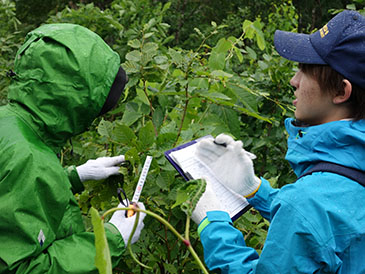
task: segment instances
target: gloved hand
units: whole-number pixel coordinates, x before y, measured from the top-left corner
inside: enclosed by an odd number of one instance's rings
[[[76,169],[80,178],[81,182],[89,180],[99,180],[107,178],[112,175],[118,175],[119,166],[118,165],[123,162],[124,162],[125,158],[124,155],[122,155],[111,157],[101,157],[94,160],[89,160],[84,164],[76,167]]]
[[[224,134],[220,134],[214,140],[208,139],[204,139],[198,143],[195,154],[201,161],[213,170],[216,170],[216,176],[221,183],[235,192],[246,197],[249,197],[255,194],[261,184],[261,180],[255,176],[252,160],[257,157],[253,154],[243,149],[243,145],[241,141],[234,141],[232,137]]]
[[[137,214],[135,214],[131,217],[126,218],[125,215],[125,211],[123,210],[119,210],[115,212],[114,212],[109,222],[113,224],[118,230],[122,236],[125,244],[127,245],[129,237],[130,237],[134,224],[136,217]],[[132,238],[131,242],[132,244],[136,242],[139,238],[142,230],[144,226],[143,219],[145,218],[146,214],[142,212],[140,212],[138,224],[137,228]],[[145,208],[144,204],[142,203],[138,203],[139,208],[144,210]],[[126,207],[120,203],[117,208],[121,208]]]
[[[217,198],[209,182],[207,181],[206,189],[205,191],[199,200],[193,212],[192,213],[191,219],[197,224],[199,224],[206,216],[208,211],[214,211],[216,210],[221,211],[225,211],[219,200]]]

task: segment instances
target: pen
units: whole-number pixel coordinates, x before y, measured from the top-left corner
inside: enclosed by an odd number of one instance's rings
[[[153,158],[152,156],[147,156],[146,160],[145,160],[143,168],[136,187],[133,197],[131,201],[131,205],[138,207],[137,204],[139,200],[145,181]],[[135,212],[132,210],[127,210],[126,213],[126,217],[130,217],[134,215]]]
[[[219,145],[225,147],[227,147],[227,144],[225,143],[218,143],[214,140],[213,139],[214,144]]]

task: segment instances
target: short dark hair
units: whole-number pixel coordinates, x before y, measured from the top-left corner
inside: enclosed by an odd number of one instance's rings
[[[306,64],[300,63],[299,68],[306,74],[314,78],[318,83],[322,91],[332,95],[336,95],[343,94],[344,87],[343,80],[347,79],[339,73],[333,69],[328,65]],[[365,88],[362,88],[351,82],[352,86],[352,91],[351,95],[349,99],[346,103],[349,105],[349,110],[351,111],[352,117],[355,120],[365,119]]]

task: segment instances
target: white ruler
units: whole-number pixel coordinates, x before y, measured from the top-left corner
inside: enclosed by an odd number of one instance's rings
[[[138,182],[132,199],[132,203],[137,203],[139,199],[145,182],[153,157],[151,156],[147,156],[140,176]]]

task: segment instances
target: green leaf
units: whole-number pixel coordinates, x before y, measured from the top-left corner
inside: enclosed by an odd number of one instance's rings
[[[176,274],[178,273],[177,270],[175,266],[171,264],[163,263],[164,267],[167,272],[167,273]]]
[[[153,32],[149,32],[149,33],[144,34],[143,38],[146,39],[150,37],[154,34]]]
[[[93,227],[95,236],[95,247],[96,249],[95,264],[100,274],[112,274],[112,269],[111,258],[107,240],[105,233],[104,226],[103,222],[99,215],[98,211],[93,207],[91,207],[90,210],[92,222]]]
[[[243,61],[243,56],[239,49],[236,47],[234,47],[234,50],[238,59],[239,59],[239,62],[242,63]]]
[[[140,48],[141,46],[141,42],[137,39],[132,39],[134,40],[129,40],[128,42],[128,46],[132,47],[133,48]]]
[[[258,111],[257,102],[257,96],[250,92],[248,88],[242,84],[241,83],[239,87],[231,85],[230,87],[233,92],[237,97],[245,106],[247,108],[251,111],[256,112]]]
[[[175,200],[175,202],[172,206],[171,208],[175,208],[175,207],[180,205],[186,201],[187,201],[189,197],[187,191],[183,190],[178,190]]]
[[[129,61],[139,62],[141,60],[141,56],[142,56],[141,52],[136,50],[134,50],[132,51],[127,53],[126,55],[126,59]]]
[[[136,90],[137,94],[137,96],[140,100],[142,102],[147,105],[149,105],[149,100],[145,93],[142,89],[137,88]]]
[[[175,181],[175,170],[176,172],[175,168],[173,172],[161,172],[158,176],[156,180],[156,184],[163,190],[168,190],[169,183]]]
[[[227,100],[231,100],[231,98],[222,93],[216,92],[202,91],[198,91],[200,92],[196,92],[200,95],[207,98],[212,100],[215,101],[216,99]]]
[[[138,106],[136,103],[128,102],[126,105],[125,112],[124,110],[123,116],[121,122],[126,125],[129,126],[130,126],[134,123],[140,118],[142,117],[142,113],[139,111],[138,110]]]
[[[171,149],[176,139],[177,135],[176,130],[174,132],[162,133],[162,129],[159,135],[158,135],[156,144],[158,145],[159,149],[166,149],[164,150]]]
[[[266,70],[269,66],[266,62],[260,60],[259,59],[258,64],[262,70]]]
[[[248,54],[251,59],[255,60],[257,59],[257,55],[255,51],[251,48],[247,46],[245,47],[247,48],[245,48]]]
[[[145,44],[144,44],[142,49],[142,53],[146,52],[147,53],[152,53],[150,52],[156,53],[156,52],[158,48],[158,44],[153,42],[149,42]]]
[[[114,140],[122,144],[127,144],[129,145],[138,138],[136,136],[134,133],[129,127],[123,124],[119,123],[117,123],[113,131]]]
[[[177,51],[171,48],[169,48],[168,53],[171,57],[173,62],[178,65],[182,64],[183,58],[180,52]]]
[[[257,30],[256,32],[256,36],[258,47],[262,50],[264,50],[266,46],[266,43],[263,32],[261,30]]]
[[[211,72],[211,76],[218,77],[224,77],[231,78],[233,75],[229,73],[227,73],[222,70],[215,70]]]
[[[212,70],[223,70],[225,65],[225,60],[226,54],[224,53],[219,53],[213,50],[209,58],[209,68]]]
[[[186,191],[186,195],[188,196],[188,199],[181,204],[181,210],[183,211],[190,217],[196,206],[199,200],[204,193],[206,189],[206,181],[203,179],[197,179],[195,180],[191,180],[185,184],[184,185],[180,190]]]
[[[252,21],[246,19],[246,21],[245,19],[242,25],[242,31],[245,32],[246,32],[247,29],[252,25]]]
[[[128,73],[138,73],[140,70],[140,66],[137,62],[131,61],[125,61],[127,62],[123,63],[123,67],[126,71]]]
[[[163,115],[163,111],[161,107],[157,107],[153,113],[152,120],[157,129],[162,125],[164,117]]]
[[[153,126],[152,121],[148,121],[146,125],[139,131],[139,140],[143,145],[145,148],[149,147],[154,143],[155,137],[154,127]]]
[[[132,148],[125,153],[125,160],[130,162],[133,166],[136,162],[137,164],[140,160],[140,158],[139,158],[137,149],[134,147]]]
[[[207,89],[209,88],[209,84],[208,79],[200,78],[196,78],[189,80],[189,86],[196,87],[199,89]]]
[[[98,133],[102,136],[109,137],[111,137],[112,129],[113,131],[113,126],[111,122],[110,121],[106,121],[103,119],[102,119],[99,124],[97,128]]]
[[[232,46],[231,42],[227,41],[225,38],[221,38],[218,42],[214,49],[215,52],[220,53],[225,53],[229,50],[230,50]]]
[[[249,20],[245,20],[242,26],[242,29],[245,34],[245,38],[252,39],[254,35],[254,29],[252,28],[253,22]]]
[[[155,56],[154,59],[157,65],[158,64],[164,64],[168,62],[168,58],[167,57],[162,55],[157,55],[159,56]]]

